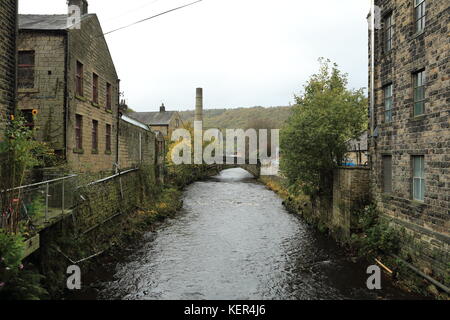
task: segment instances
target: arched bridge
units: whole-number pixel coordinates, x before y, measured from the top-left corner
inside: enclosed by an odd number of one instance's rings
[[[261,173],[261,164],[259,160],[260,159],[258,159],[256,164],[252,163],[247,159],[242,157],[231,155],[233,156],[224,156],[223,165],[221,165],[223,169],[232,168],[241,168],[249,172],[255,176],[257,178],[259,178]]]

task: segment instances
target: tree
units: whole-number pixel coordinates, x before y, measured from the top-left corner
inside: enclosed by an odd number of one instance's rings
[[[347,90],[347,74],[342,74],[336,65],[322,58],[318,60],[321,64],[319,73],[313,75],[304,87],[304,93],[299,96],[295,96],[296,104],[293,108],[293,113],[281,131],[281,171],[287,178],[292,189],[311,195],[325,191],[330,188],[333,170],[340,163],[347,151],[346,140],[357,137],[366,128],[367,118],[367,102],[362,89],[356,90]]]

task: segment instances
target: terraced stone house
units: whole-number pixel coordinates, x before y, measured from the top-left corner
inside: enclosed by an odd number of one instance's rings
[[[450,236],[450,57],[449,25],[450,2],[446,0],[376,0],[375,4],[381,8],[381,28],[375,32],[375,106],[374,115],[376,128],[373,137],[369,137],[372,172],[371,177],[373,195],[380,211],[402,230],[401,256],[424,273],[449,286]]]
[[[19,15],[18,66],[18,107],[29,121],[29,126],[35,130],[35,136],[40,140],[48,142],[57,153],[66,160],[70,168],[76,171],[99,171],[112,169],[118,158],[119,94],[119,79],[97,16],[88,12],[88,4],[86,0],[68,0],[70,12],[66,15]]]
[[[183,122],[180,115],[178,111],[166,111],[166,107],[162,104],[159,112],[133,112],[128,114],[128,116],[146,124],[154,131],[157,131],[162,133],[164,137],[169,138],[171,134],[174,130],[183,126]]]

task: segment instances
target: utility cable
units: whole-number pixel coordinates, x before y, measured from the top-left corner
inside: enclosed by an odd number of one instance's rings
[[[149,20],[160,16],[174,11],[179,10],[186,7],[191,6],[204,0],[198,0],[191,3],[178,7],[174,8],[158,14],[152,16],[138,21],[122,27],[112,30],[103,34],[102,36],[104,36],[112,33],[132,26]]]

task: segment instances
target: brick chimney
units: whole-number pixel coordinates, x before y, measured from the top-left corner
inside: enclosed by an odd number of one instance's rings
[[[162,105],[160,107],[160,112],[165,112],[166,111],[164,103],[162,103]]]
[[[88,12],[88,1],[86,0],[67,0],[67,3],[69,7],[74,5],[79,7],[80,8],[80,12],[82,16],[87,14]]]
[[[197,88],[196,91],[196,100],[195,117],[195,121],[203,121],[203,89],[201,88]]]

